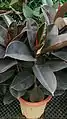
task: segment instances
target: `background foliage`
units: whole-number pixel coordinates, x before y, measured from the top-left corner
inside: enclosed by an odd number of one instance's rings
[[[32,7],[33,10],[36,7],[40,6],[41,3],[42,1],[42,0],[28,0],[29,1],[29,4],[28,4],[30,7]],[[11,2],[11,0],[0,0],[0,9],[9,9],[9,4]],[[19,4],[15,4],[14,7],[18,10],[22,10],[22,9]],[[53,0],[54,3],[58,2],[58,1],[60,1],[61,3],[67,2],[67,0]],[[21,0],[16,0],[19,1],[21,3]],[[30,5],[31,5],[31,6]]]

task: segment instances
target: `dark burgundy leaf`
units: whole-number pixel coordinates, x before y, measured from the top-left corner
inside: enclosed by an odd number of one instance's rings
[[[43,100],[44,98],[44,94],[40,88],[38,87],[36,87],[31,91],[30,96],[30,101],[33,102],[38,102]]]
[[[52,53],[53,55],[61,59],[62,60],[63,60],[67,62],[67,51],[63,51],[62,50]]]
[[[7,38],[7,29],[4,28],[4,27],[0,25],[0,44],[4,46],[6,46],[5,41]]]
[[[4,48],[1,44],[0,46],[0,59],[3,58],[4,58],[5,52],[5,46]]]
[[[67,88],[67,70],[66,72],[64,70],[54,73],[56,74],[57,82],[57,86],[58,88],[66,90]]]
[[[49,52],[55,50],[57,50],[66,46],[67,46],[67,33],[59,35],[50,35],[47,37],[47,41],[45,47],[42,52],[42,53]]]
[[[5,40],[5,42],[7,46],[9,42],[10,43],[17,35],[17,23],[16,22],[12,22],[9,26],[7,36],[6,42]]]
[[[15,99],[11,94],[9,90],[7,93],[6,91],[6,93],[3,100],[4,105],[12,103]]]
[[[22,91],[27,89],[32,86],[34,82],[33,77],[33,75],[26,71],[21,71],[23,72],[19,72],[15,77],[11,85],[11,88],[17,90],[18,91]]]
[[[5,84],[0,84],[0,95],[4,95],[5,94],[7,89],[7,85]]]
[[[32,56],[28,48],[23,42],[18,41],[14,41],[12,42],[8,45],[6,50],[5,57],[9,57],[20,60],[27,61],[36,61],[36,59],[32,57]]]
[[[67,68],[67,63],[63,61],[59,60],[50,60],[52,61],[47,61],[46,64],[50,67],[53,72],[55,72],[61,70],[65,68]]]
[[[19,98],[25,94],[26,90],[22,91],[24,90],[20,91],[18,91],[12,88],[10,88],[10,91],[12,95],[16,98]]]
[[[0,59],[0,73],[2,73],[6,71],[12,67],[13,66],[17,64],[17,61],[10,59]]]
[[[51,69],[50,69],[48,65],[44,64],[45,65],[34,65],[33,67],[33,71],[35,75],[39,81],[44,87],[45,88],[53,95],[56,89],[57,85],[56,77],[55,76]]]
[[[36,20],[34,20],[30,18],[31,19],[27,19],[26,26],[28,30],[27,29],[27,34],[29,43],[32,50],[34,50],[34,45],[36,38],[37,26],[36,22],[34,21]]]
[[[12,74],[13,75],[15,71],[13,70],[9,70],[3,73],[0,73],[0,83],[2,83],[11,78]]]
[[[53,6],[43,5],[41,8],[46,21],[48,24],[48,25],[52,23],[53,23],[56,12],[55,8],[51,7]]]

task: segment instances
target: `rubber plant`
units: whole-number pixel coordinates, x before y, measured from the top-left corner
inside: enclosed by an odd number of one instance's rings
[[[54,22],[53,22],[55,14],[54,8],[48,5],[42,4],[39,9],[36,13],[38,14],[34,14],[36,10],[32,11],[32,10],[27,4],[23,3],[23,16],[18,13],[13,9],[15,11],[8,13],[10,12],[7,12],[0,14],[0,41],[0,94],[3,95],[3,102],[4,104],[8,104],[12,103],[15,99],[19,100],[21,106],[22,114],[26,116],[28,118],[37,118],[41,116],[44,112],[47,103],[51,100],[52,96],[56,96],[62,94],[67,88],[67,79],[66,81],[67,76],[66,72],[67,68],[67,51],[66,45],[67,39],[67,33],[61,34],[59,35],[58,29]],[[19,16],[19,22],[15,19],[14,21],[13,16],[14,15],[18,18]],[[46,18],[44,20],[44,18],[46,14]],[[50,11],[52,10],[53,12]],[[21,19],[22,16],[22,21]]]

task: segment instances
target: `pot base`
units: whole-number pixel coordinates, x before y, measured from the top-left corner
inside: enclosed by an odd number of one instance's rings
[[[28,118],[24,117],[27,119],[44,119],[44,113],[43,113],[40,118]]]

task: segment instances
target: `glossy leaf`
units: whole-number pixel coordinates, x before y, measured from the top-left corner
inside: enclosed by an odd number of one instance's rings
[[[39,87],[36,87],[31,91],[30,96],[30,101],[33,102],[38,102],[44,99],[44,95],[42,91]]]
[[[40,84],[39,87],[42,91],[44,94],[45,95],[52,95],[49,91]]]
[[[41,7],[45,20],[48,25],[50,25],[50,22],[46,12],[44,9],[44,7]]]
[[[35,20],[31,19],[28,19],[26,24],[27,30],[28,28],[27,33],[28,39],[31,49],[34,50],[34,45],[36,37],[37,27],[37,22],[36,24]]]
[[[32,68],[34,64],[33,62],[22,61],[18,61],[19,65],[24,68]]]
[[[3,58],[4,58],[5,52],[5,46],[4,48],[1,44],[0,46],[0,59]]]
[[[47,61],[46,64],[50,67],[53,72],[55,72],[61,70],[65,68],[67,68],[67,63],[63,61],[57,60],[50,60],[52,61]]]
[[[0,84],[0,95],[4,95],[5,94],[7,89],[7,85],[5,84]]]
[[[12,103],[15,99],[11,94],[9,90],[7,93],[6,91],[6,93],[3,100],[4,105]]]
[[[4,82],[9,79],[10,79],[12,75],[13,75],[15,71],[13,70],[9,70],[3,73],[0,73],[0,83]]]
[[[56,96],[60,96],[66,91],[63,89],[57,89],[54,94]]]
[[[67,88],[67,70],[66,72],[62,70],[63,71],[56,72],[57,84],[57,86],[58,88],[66,90]]]
[[[67,46],[67,33],[59,35],[50,35],[46,38],[48,39],[46,43],[44,50],[43,48],[44,51],[42,52],[47,52],[55,50],[57,50],[66,46]]]
[[[50,33],[54,25],[55,24],[51,24],[47,26],[47,32]]]
[[[20,60],[27,61],[35,61],[35,60],[32,56],[28,48],[23,42],[18,41],[14,41],[10,43],[8,44],[10,45],[8,45],[6,50],[5,57],[9,57]]]
[[[47,28],[48,35],[58,35],[58,27],[56,25],[52,24],[50,25],[48,25]]]
[[[40,7],[39,7],[35,8],[35,10],[33,11],[33,15],[37,17],[41,16],[40,15]]]
[[[21,90],[23,91],[18,91],[12,88],[10,88],[10,91],[12,95],[16,98],[19,98],[24,95],[26,91],[24,90],[25,91]]]
[[[7,26],[4,21],[4,20],[0,18],[0,25],[4,27],[6,30]]]
[[[21,91],[25,90],[29,88],[33,85],[34,81],[33,79],[33,75],[26,71],[21,71],[23,72],[19,72],[15,77],[11,85],[11,88],[17,90],[17,91]]]
[[[49,24],[53,23],[55,15],[56,15],[56,10],[52,7],[47,5],[43,5],[41,8],[45,19],[48,25],[51,25]]]
[[[51,69],[45,64],[46,65],[37,65],[33,66],[33,71],[35,75],[39,81],[44,87],[45,88],[53,95],[56,89],[57,85],[56,77],[55,76]]]
[[[53,55],[61,59],[62,60],[66,61],[67,63],[67,50],[66,52],[64,51],[59,51],[52,53]]]
[[[17,64],[17,61],[10,59],[0,59],[0,73],[2,73],[6,71],[12,67],[13,66]]]
[[[7,29],[6,29],[2,26],[0,24],[0,44],[4,46],[5,46],[5,41],[7,38]]]
[[[13,39],[14,41],[14,39],[17,35],[18,28],[17,27],[17,23],[16,22],[12,22],[9,26],[7,36],[7,40],[6,38],[5,42],[7,46]]]

